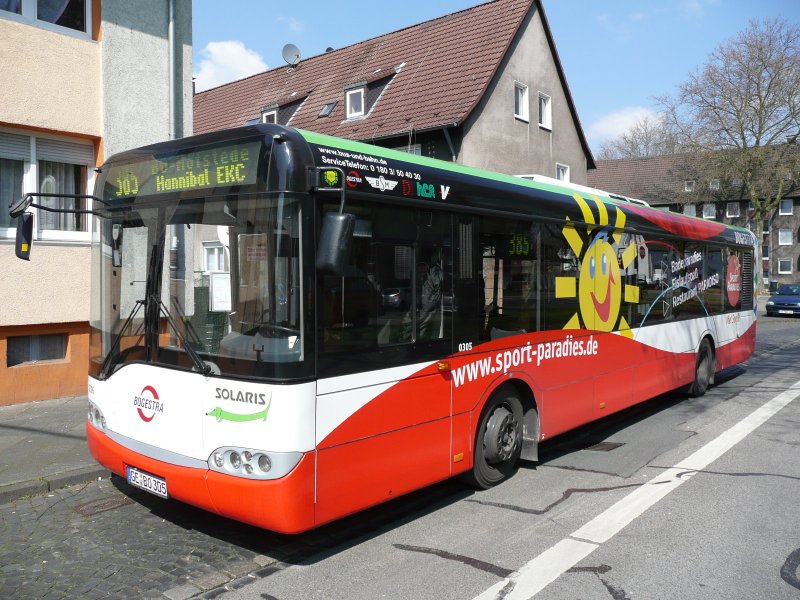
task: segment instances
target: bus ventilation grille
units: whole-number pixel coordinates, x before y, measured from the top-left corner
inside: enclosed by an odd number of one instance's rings
[[[754,282],[753,271],[753,252],[745,252],[743,257],[742,274],[742,288],[741,305],[742,309],[753,309],[753,286]]]

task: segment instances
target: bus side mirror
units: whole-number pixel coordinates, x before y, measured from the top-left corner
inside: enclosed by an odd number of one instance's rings
[[[316,259],[316,266],[319,271],[335,274],[342,274],[350,253],[351,243],[354,231],[356,218],[354,214],[346,213],[326,213],[323,218]]]
[[[33,232],[33,213],[22,213],[17,218],[15,253],[18,258],[25,260],[29,260],[30,250],[32,242]]]

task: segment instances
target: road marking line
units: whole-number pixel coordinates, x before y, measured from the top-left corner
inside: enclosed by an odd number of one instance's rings
[[[568,536],[524,565],[516,572],[486,590],[473,600],[520,600],[529,599],[610,539],[635,519],[687,480],[695,473],[705,468],[723,455],[770,418],[800,395],[800,381],[798,381],[679,463],[669,468],[620,500],[602,513]]]

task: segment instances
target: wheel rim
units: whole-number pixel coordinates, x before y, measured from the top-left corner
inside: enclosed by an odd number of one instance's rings
[[[514,416],[513,412],[504,406],[498,406],[488,420],[484,436],[484,455],[486,462],[492,464],[504,462],[512,458],[519,442],[519,425]]]

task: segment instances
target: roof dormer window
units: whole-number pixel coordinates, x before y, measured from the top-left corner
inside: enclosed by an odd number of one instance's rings
[[[274,110],[267,110],[262,112],[261,121],[262,123],[266,123],[277,124],[277,110],[273,109]]]
[[[364,87],[358,87],[360,88],[351,89],[346,91],[346,118],[348,119],[365,116],[365,102]]]

